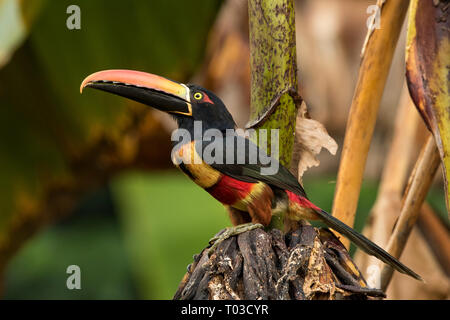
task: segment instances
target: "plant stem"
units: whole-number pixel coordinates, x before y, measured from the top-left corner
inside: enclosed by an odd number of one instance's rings
[[[402,195],[408,176],[410,164],[412,160],[411,157],[416,148],[416,134],[420,117],[409,95],[408,89],[405,84],[402,91],[401,100],[397,111],[394,132],[391,138],[392,142],[385,162],[381,180],[376,200],[370,214],[372,222],[370,226],[371,234],[370,239],[382,247],[385,247],[389,239],[394,224],[401,209],[401,204]],[[367,265],[378,264],[379,260],[374,257],[367,255]]]
[[[332,211],[333,215],[348,225],[353,226],[367,156],[376,120],[377,113],[396,45],[408,6],[409,0],[388,0],[383,5],[381,11],[380,28],[370,32],[364,51],[356,87],[350,110],[337,180],[337,184]],[[350,243],[345,239],[347,247]]]
[[[266,140],[259,140],[266,143],[268,154],[275,155],[283,166],[289,167],[292,155],[296,122],[297,108],[302,102],[297,93],[298,84],[297,80],[296,45],[294,0],[249,0],[249,25],[251,80],[251,103],[250,120],[246,128],[255,128],[261,139],[261,129],[278,129],[278,151],[274,150],[271,144],[271,132],[267,133]],[[285,217],[281,215],[273,217],[269,228],[284,229]]]
[[[298,90],[297,76],[295,23],[294,0],[249,0],[249,17],[251,84],[251,103],[250,120],[247,126],[258,129],[279,129],[279,160],[282,165],[289,167],[293,147],[297,108],[295,98],[292,93]],[[268,134],[268,142],[270,135]]]
[[[440,163],[440,159],[439,152],[433,137],[431,133],[421,152],[409,180],[403,201],[403,205],[399,217],[387,246],[386,251],[396,258],[400,257],[411,231],[415,224],[419,215],[421,207],[424,201]],[[381,289],[385,292],[392,277],[393,271],[391,267],[385,265],[382,270],[381,275]]]

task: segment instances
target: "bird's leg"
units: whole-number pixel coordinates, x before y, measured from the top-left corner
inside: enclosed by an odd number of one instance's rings
[[[226,228],[225,231],[215,236],[208,241],[211,246],[208,251],[208,254],[210,257],[220,243],[229,238],[233,236],[238,235],[245,232],[259,228],[263,228],[265,227],[261,224],[257,223],[244,223],[246,224],[242,224],[235,226]]]

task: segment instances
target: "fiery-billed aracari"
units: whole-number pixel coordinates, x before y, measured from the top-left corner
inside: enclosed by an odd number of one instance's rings
[[[422,279],[417,274],[365,237],[309,201],[303,188],[291,172],[280,164],[276,173],[269,175],[261,174],[262,162],[250,163],[247,152],[248,148],[244,149],[246,161],[230,163],[226,161],[212,163],[208,163],[201,158],[204,149],[209,145],[206,141],[195,141],[194,121],[202,121],[201,131],[215,129],[224,133],[225,140],[236,127],[234,120],[222,101],[213,93],[197,85],[186,85],[158,76],[138,71],[118,70],[99,71],[89,76],[82,82],[80,92],[86,87],[98,89],[131,99],[171,114],[177,122],[179,127],[190,133],[190,140],[172,153],[172,160],[188,177],[218,200],[228,209],[231,221],[234,226],[248,224],[268,226],[274,213],[284,211],[288,219],[295,221],[302,219],[322,221],[331,228],[347,237],[363,250],[388,264],[398,271],[409,275],[417,279]],[[241,141],[247,146],[252,144],[251,140],[234,133],[235,146],[242,146]],[[226,153],[233,152],[237,154],[241,151],[236,148],[230,151],[228,147],[223,148],[223,159],[227,157]],[[197,157],[201,161],[193,161],[193,157]],[[230,146],[226,142],[223,146]]]

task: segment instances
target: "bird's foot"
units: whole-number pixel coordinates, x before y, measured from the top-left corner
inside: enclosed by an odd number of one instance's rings
[[[265,227],[261,224],[257,223],[245,223],[247,224],[243,224],[231,227],[226,228],[225,231],[215,236],[208,241],[211,246],[208,251],[208,256],[211,256],[214,252],[219,244],[225,240],[233,236],[238,235],[245,232],[259,228],[263,228]]]

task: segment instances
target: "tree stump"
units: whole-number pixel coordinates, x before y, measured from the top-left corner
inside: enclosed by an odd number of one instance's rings
[[[368,288],[366,282],[345,248],[335,235],[326,229],[303,224],[297,228],[283,235],[280,230],[274,229],[267,231],[256,229],[229,238],[220,243],[215,252],[209,257],[207,247],[198,255],[194,256],[194,262],[188,266],[188,270],[181,282],[173,298],[177,300],[237,300],[241,299],[260,300],[287,300],[291,299],[302,300],[331,299],[367,299],[385,297],[384,293],[378,289]]]

